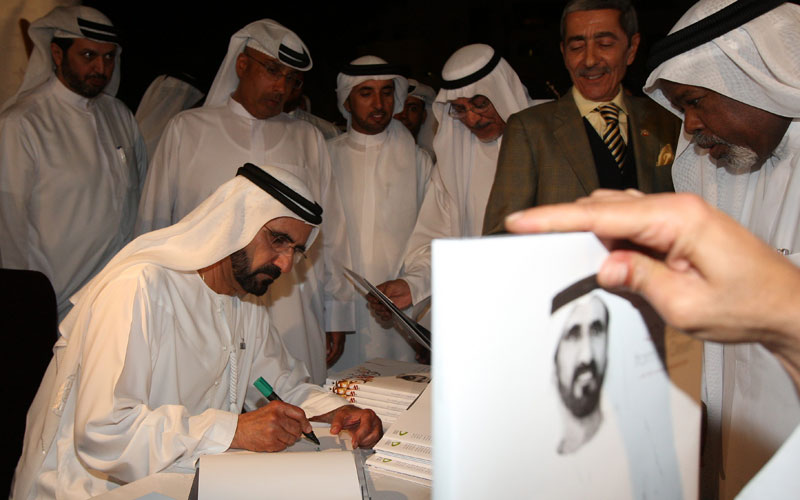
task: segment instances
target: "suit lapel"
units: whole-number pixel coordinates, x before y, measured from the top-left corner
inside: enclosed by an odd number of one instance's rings
[[[648,131],[648,126],[649,121],[645,107],[639,105],[637,100],[623,96],[628,113],[630,128],[629,143],[633,143],[633,151],[636,162],[638,189],[643,192],[653,192],[655,159],[657,158],[659,144],[654,138],[653,131]]]
[[[553,134],[559,148],[587,194],[599,187],[599,180],[594,163],[594,159],[583,122],[573,98],[571,89],[560,99],[554,117],[555,128]]]

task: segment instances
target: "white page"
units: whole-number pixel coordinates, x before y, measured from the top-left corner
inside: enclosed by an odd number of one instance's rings
[[[530,498],[696,498],[698,485],[700,412],[698,404],[670,382],[641,314],[626,299],[598,288],[556,307],[558,296],[597,272],[608,251],[590,234],[562,234],[433,241],[433,323],[434,327],[433,372],[437,382],[433,392],[433,496],[437,499]],[[571,419],[559,389],[559,371],[555,356],[573,309],[591,296],[603,302],[607,311],[605,365],[599,397],[592,413],[600,425],[575,449],[564,450]]]
[[[230,500],[260,498],[283,499],[307,499],[350,500],[362,498],[353,453],[348,451],[324,452],[261,453],[239,452],[205,456],[200,459],[198,495],[199,500]]]
[[[330,434],[330,424],[312,422],[314,433],[320,441],[319,446],[304,437],[282,452],[274,453],[257,453],[246,451],[234,451],[202,457],[199,462],[200,478],[198,489],[199,500],[269,498],[315,499],[319,498],[342,499],[361,499],[361,492],[353,453],[350,432],[342,431],[337,435]]]

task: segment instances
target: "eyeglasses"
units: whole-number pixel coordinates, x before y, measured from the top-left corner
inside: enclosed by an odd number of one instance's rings
[[[307,258],[304,248],[295,244],[286,234],[275,232],[268,228],[266,228],[270,236],[270,244],[273,250],[280,254],[291,256],[295,264]]]
[[[251,59],[264,68],[267,76],[271,81],[276,82],[282,78],[286,79],[287,84],[290,88],[297,89],[301,88],[303,84],[303,80],[298,77],[296,71],[290,70],[285,73],[280,69],[284,66],[279,63],[271,61],[261,61],[245,51],[244,54]]]
[[[486,97],[482,95],[476,95],[468,101],[469,102],[465,105],[458,104],[452,101],[449,102],[450,106],[448,113],[452,117],[460,120],[466,116],[467,111],[483,116],[491,110],[491,101]]]

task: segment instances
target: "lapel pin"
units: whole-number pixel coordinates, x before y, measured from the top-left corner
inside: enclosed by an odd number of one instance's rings
[[[641,131],[641,135],[646,137],[647,136],[651,135],[650,134],[649,130],[645,129],[642,129]]]

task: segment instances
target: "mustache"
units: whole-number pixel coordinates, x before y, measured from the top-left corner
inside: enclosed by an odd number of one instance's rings
[[[731,144],[717,136],[713,134],[709,135],[706,135],[701,132],[696,132],[693,136],[693,142],[697,145],[702,148],[707,149],[711,148],[716,145],[720,145],[731,146]]]
[[[596,364],[594,360],[589,361],[591,362],[585,363],[581,363],[575,370],[573,376],[572,385],[574,386],[578,379],[585,373],[590,373],[594,379],[598,379],[598,372]]]
[[[279,278],[281,274],[281,271],[279,267],[273,264],[268,264],[256,270],[249,275],[253,276],[259,274],[265,274],[269,276],[273,281]]]
[[[94,74],[89,74],[84,78],[87,79],[99,79],[104,81],[108,81],[108,77],[104,74],[100,73],[92,73]]]
[[[578,70],[578,77],[584,77],[590,75],[607,74],[611,72],[610,67],[606,66],[592,66],[594,67],[582,68]]]

